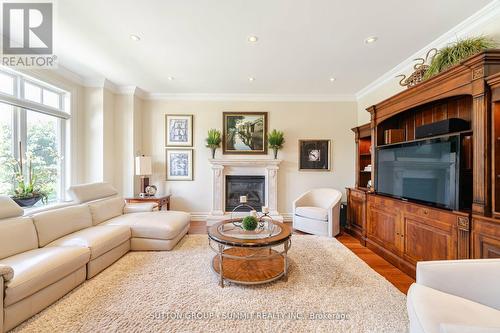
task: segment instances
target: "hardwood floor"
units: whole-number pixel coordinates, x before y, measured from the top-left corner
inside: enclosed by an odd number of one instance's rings
[[[369,249],[361,245],[358,240],[347,234],[344,233],[336,238],[362,260],[378,273],[388,280],[391,283],[402,292],[406,294],[410,286],[415,280],[403,272]],[[190,234],[205,234],[207,231],[205,222],[197,221],[192,221],[189,231]],[[299,231],[294,231],[295,234],[305,234]]]

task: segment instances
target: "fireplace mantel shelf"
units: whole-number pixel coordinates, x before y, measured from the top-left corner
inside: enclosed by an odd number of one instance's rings
[[[237,159],[233,158],[231,159],[209,159],[209,163],[213,165],[228,166],[244,166],[255,167],[278,166],[283,161],[278,159],[247,159],[239,158]]]

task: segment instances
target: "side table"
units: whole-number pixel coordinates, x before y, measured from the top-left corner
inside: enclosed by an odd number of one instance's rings
[[[169,194],[167,195],[163,195],[147,196],[143,197],[137,196],[125,199],[126,203],[136,203],[153,202],[157,204],[159,210],[165,209],[166,210],[170,210],[170,199],[171,195]]]

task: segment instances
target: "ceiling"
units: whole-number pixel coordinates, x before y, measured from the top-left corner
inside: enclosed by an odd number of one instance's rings
[[[150,93],[195,94],[318,94],[334,95],[354,94],[417,51],[486,5],[491,0],[421,0],[417,1],[383,0],[374,1],[358,0],[163,0],[64,0],[56,2],[56,52],[61,65],[86,78],[105,77],[117,85],[134,85]],[[365,45],[364,40],[370,36],[378,36],[377,42]],[[247,40],[250,35],[259,36],[255,44]],[[130,39],[131,33],[140,36],[140,42]]]

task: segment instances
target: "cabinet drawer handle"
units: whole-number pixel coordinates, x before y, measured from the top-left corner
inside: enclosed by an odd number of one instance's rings
[[[426,209],[424,209],[423,212],[426,216],[428,214],[428,210]]]

